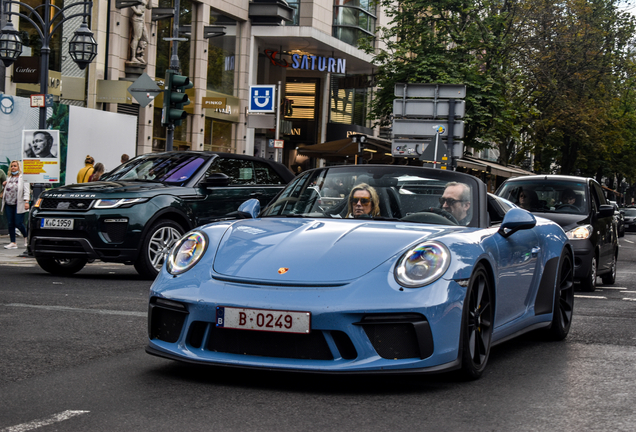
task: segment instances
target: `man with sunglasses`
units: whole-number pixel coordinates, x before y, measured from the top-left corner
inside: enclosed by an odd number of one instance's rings
[[[379,205],[379,197],[374,188],[365,183],[362,183],[355,186],[352,190],[349,197],[347,218],[358,218],[367,216],[370,217],[378,216],[380,214]]]
[[[459,225],[468,225],[472,217],[470,210],[471,204],[470,200],[471,194],[470,187],[464,183],[456,182],[451,182],[446,185],[445,191],[439,201],[442,207],[442,209],[452,214],[457,220]]]

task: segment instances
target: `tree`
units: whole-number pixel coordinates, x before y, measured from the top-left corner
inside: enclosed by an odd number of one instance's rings
[[[399,82],[442,83],[463,84],[467,85],[466,145],[477,149],[497,147],[502,164],[520,163],[528,153],[534,154],[536,172],[575,173],[600,176],[627,176],[633,169],[619,161],[633,155],[636,142],[634,127],[634,64],[630,47],[634,32],[634,19],[619,9],[618,0],[580,0],[525,2],[518,0],[483,0],[475,3],[461,0],[441,0],[430,2],[381,0],[381,4],[391,20],[391,25],[378,31],[381,49],[375,54],[375,62],[379,69],[376,78],[380,86],[370,112],[371,117],[386,125],[390,123],[394,85]]]

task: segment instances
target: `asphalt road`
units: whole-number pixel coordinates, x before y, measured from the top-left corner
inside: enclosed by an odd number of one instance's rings
[[[145,353],[147,294],[150,282],[139,279],[132,266],[92,263],[74,277],[54,277],[40,270],[31,259],[15,257],[21,250],[0,257],[0,432],[36,431],[248,431],[334,431],[407,430],[442,431],[632,431],[636,429],[636,325],[636,233],[628,233],[621,241],[617,281],[614,286],[602,286],[593,294],[576,292],[574,323],[567,341],[545,343],[533,333],[493,348],[487,372],[476,382],[462,382],[449,375],[427,376],[333,376],[195,367],[150,356]]]

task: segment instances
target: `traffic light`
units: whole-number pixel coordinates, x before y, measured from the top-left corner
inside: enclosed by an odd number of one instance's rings
[[[173,124],[180,127],[182,120],[186,118],[187,114],[183,109],[184,106],[189,104],[190,102],[185,90],[194,87],[187,76],[177,75],[174,70],[168,69],[166,72],[164,88],[163,103],[162,118],[161,122],[162,126],[166,126]]]

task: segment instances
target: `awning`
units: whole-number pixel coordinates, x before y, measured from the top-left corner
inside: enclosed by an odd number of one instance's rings
[[[357,156],[363,159],[368,163],[386,163],[392,161],[391,148],[391,141],[373,137],[364,136],[364,143],[355,142],[353,137],[311,145],[305,144],[300,144],[297,148],[298,153],[304,155],[312,157],[335,161],[349,161],[354,162]]]
[[[529,175],[533,175],[535,174],[517,167],[510,166],[506,166],[489,161],[480,159],[472,158],[465,156],[463,158],[458,160],[458,166],[462,166],[459,161],[464,161],[465,165],[477,164],[477,167],[467,166],[469,168],[476,169],[489,172],[491,174],[503,177],[516,177]]]
[[[487,165],[470,160],[464,159],[463,158],[457,160],[457,166],[459,167],[476,170],[481,171],[487,171]]]

